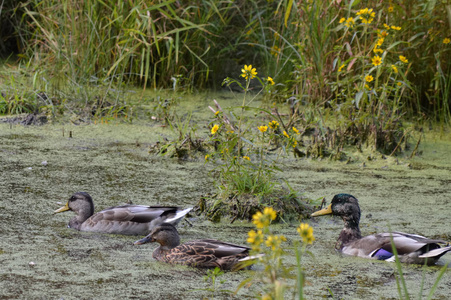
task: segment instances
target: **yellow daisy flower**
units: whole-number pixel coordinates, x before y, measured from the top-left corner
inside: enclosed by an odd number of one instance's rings
[[[259,131],[263,133],[267,131],[268,127],[269,126],[260,126],[258,127]]]
[[[219,127],[220,126],[216,124],[212,127],[211,132],[212,136],[213,135],[218,131]]]
[[[377,66],[381,64],[382,62],[381,56],[380,58],[377,54],[376,56],[372,58],[372,64],[375,66]]]
[[[271,207],[265,207],[264,210],[263,214],[268,217],[271,219],[269,220],[275,220],[277,215],[276,211]]]
[[[248,156],[243,156],[243,159],[250,161],[250,157]]]
[[[374,81],[372,80],[374,79],[372,75],[368,75],[365,77],[365,81],[368,82]]]
[[[449,38],[444,38],[443,43],[444,44],[449,44],[451,41],[451,39]]]
[[[356,13],[362,21],[362,23],[366,24],[370,24],[374,19],[375,15],[375,12],[373,12],[373,9],[364,8],[366,9],[362,9]]]
[[[275,83],[274,80],[270,77],[268,77],[267,80],[267,82],[271,84],[272,85],[276,84]]]
[[[400,55],[399,57],[400,61],[404,63],[408,63],[408,59],[404,56]]]
[[[398,70],[396,66],[395,65],[391,65],[391,66],[393,70],[393,72],[397,74],[398,72]]]
[[[292,129],[295,133],[299,135],[300,133],[298,129],[294,127],[292,127]]]
[[[252,65],[245,65],[243,69],[241,70],[242,72],[241,76],[245,78],[246,80],[255,78],[257,74],[256,69],[257,68],[252,68]]]
[[[374,53],[377,54],[382,54],[384,51],[381,49],[376,46],[378,45],[376,45],[373,50]]]
[[[314,235],[313,234],[313,229],[309,224],[305,223],[301,223],[298,227],[297,230],[304,243],[312,244],[315,239]]]
[[[268,125],[269,125],[269,127],[273,129],[277,129],[279,127],[279,123],[275,120],[271,121],[270,121]]]
[[[353,26],[355,23],[354,19],[351,17],[349,17],[346,21],[345,26],[349,28],[353,27]]]
[[[289,136],[286,131],[283,131],[283,135],[288,138],[289,138]]]
[[[270,222],[276,218],[276,213],[272,208],[268,207],[266,207],[263,213],[259,211],[253,215],[253,222],[257,228],[264,228],[268,226],[269,226]]]
[[[261,230],[256,231],[252,230],[248,232],[248,237],[247,242],[250,244],[258,246],[258,245],[262,244],[264,240],[264,236]]]

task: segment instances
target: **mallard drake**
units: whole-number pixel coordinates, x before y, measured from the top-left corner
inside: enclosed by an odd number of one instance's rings
[[[354,196],[347,194],[339,194],[334,196],[329,206],[312,214],[312,217],[330,214],[340,216],[343,220],[345,225],[339,236],[335,248],[343,253],[347,255],[390,261],[395,261],[395,256],[392,249],[392,240],[398,254],[399,260],[406,263],[424,264],[426,262],[430,265],[435,263],[443,255],[451,250],[451,246],[446,241],[427,238],[423,236],[401,232],[381,233],[362,237],[359,227],[360,215],[360,210],[358,201]],[[444,248],[439,244],[447,244]]]
[[[161,245],[153,252],[153,258],[159,261],[172,264],[180,264],[200,268],[213,268],[218,267],[224,270],[236,270],[242,268],[240,262],[250,260],[249,253],[250,248],[220,241],[211,239],[206,239],[190,241],[180,245],[180,240],[179,235],[175,227],[171,224],[163,223],[153,229],[151,233],[143,239],[139,240],[134,243],[136,245],[144,244],[150,242],[156,242]]]
[[[154,206],[136,205],[126,205],[111,207],[94,214],[94,205],[91,196],[85,192],[77,192],[71,196],[66,205],[53,212],[58,213],[70,210],[75,212],[76,216],[69,221],[68,227],[81,231],[98,232],[115,234],[134,235],[146,235],[157,225],[166,222],[173,224],[177,224],[192,208],[188,208],[183,210],[177,207]]]

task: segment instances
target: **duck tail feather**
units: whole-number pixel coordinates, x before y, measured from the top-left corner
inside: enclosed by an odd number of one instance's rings
[[[451,246],[446,246],[448,247],[443,247],[434,249],[427,252],[419,256],[419,258],[431,258],[429,257],[437,258],[437,259],[448,252],[451,251]]]
[[[177,211],[175,215],[171,217],[169,217],[163,222],[168,223],[174,224],[172,223],[177,223],[187,214],[194,208],[192,207],[179,211]]]

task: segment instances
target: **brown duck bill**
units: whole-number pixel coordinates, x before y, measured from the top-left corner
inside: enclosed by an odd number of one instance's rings
[[[66,205],[54,211],[54,213],[58,213],[70,210],[68,201],[66,204]]]
[[[330,204],[330,205],[323,209],[315,212],[311,214],[312,217],[325,215],[330,214],[332,214],[332,204]]]
[[[154,240],[149,236],[147,236],[143,238],[134,242],[134,245],[139,245],[147,243],[154,242]]]

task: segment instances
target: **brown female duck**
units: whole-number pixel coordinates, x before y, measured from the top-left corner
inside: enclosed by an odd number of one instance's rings
[[[76,216],[69,221],[68,227],[81,231],[109,233],[113,234],[136,235],[146,235],[157,225],[166,222],[176,225],[192,208],[188,208],[183,210],[177,207],[152,206],[136,205],[126,205],[111,207],[94,214],[94,205],[91,196],[85,192],[77,192],[71,196],[66,205],[55,211],[57,213],[71,210],[75,212]]]
[[[330,205],[323,209],[312,214],[312,216],[319,216],[329,214],[340,216],[343,220],[345,225],[341,232],[336,245],[336,249],[347,255],[390,261],[395,261],[395,256],[392,249],[392,242],[398,254],[399,260],[406,263],[429,264],[433,264],[443,255],[451,250],[451,246],[447,245],[441,248],[440,244],[448,244],[447,241],[431,239],[418,235],[400,232],[382,233],[362,237],[359,227],[360,215],[360,210],[358,200],[350,194],[339,194],[334,196]]]
[[[236,270],[242,268],[240,262],[250,260],[249,253],[250,248],[233,244],[210,239],[206,239],[190,241],[180,245],[180,240],[179,235],[175,227],[170,224],[165,223],[154,228],[150,234],[144,238],[135,242],[136,245],[152,242],[156,242],[161,245],[153,252],[153,258],[159,261],[172,264],[181,264],[199,268],[213,268],[218,267],[224,270]]]

